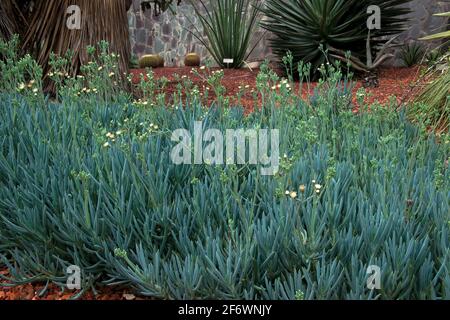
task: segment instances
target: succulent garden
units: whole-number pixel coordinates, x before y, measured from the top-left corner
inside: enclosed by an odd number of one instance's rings
[[[151,15],[180,14],[177,9],[183,2],[191,6],[197,22],[188,33],[209,52],[208,62],[192,51],[180,58],[186,67],[171,70],[171,77],[157,75],[167,64],[161,52],[150,52],[133,60],[127,32],[114,18],[124,19],[133,1],[7,1],[0,6],[0,300],[28,285],[35,291],[30,298],[41,299],[58,289],[75,299],[98,294],[107,288],[153,299],[240,299],[251,300],[372,299],[450,299],[450,132],[450,60],[447,29],[405,45],[399,41],[399,34],[408,27],[409,1],[277,0],[139,1],[139,10]],[[203,132],[277,131],[278,145],[272,140],[259,164],[252,162],[253,152],[236,153],[240,161],[181,163],[174,162],[175,132],[195,133],[199,122]],[[416,77],[403,91],[405,99],[393,96],[381,102],[372,96],[374,87],[383,86],[382,67],[397,54]],[[236,156],[234,148],[214,149],[212,139],[203,136],[182,147],[196,159],[196,143],[203,150],[199,158]],[[267,30],[275,58],[254,66],[250,58],[260,40],[256,30]],[[71,31],[60,24],[72,2],[94,14],[82,21],[80,30]],[[366,25],[369,5],[379,7],[384,28],[373,30]],[[68,288],[68,268],[75,266],[81,271],[79,288]],[[245,70],[253,76],[252,83],[239,85],[238,77],[229,69]],[[262,174],[269,157],[278,166],[271,176]],[[101,9],[108,13],[101,23],[95,22]],[[379,281],[371,282],[373,268],[379,270]],[[253,138],[246,136],[241,146],[250,146]],[[106,25],[114,29],[109,34],[98,31]],[[438,18],[447,19],[449,13],[440,13]]]

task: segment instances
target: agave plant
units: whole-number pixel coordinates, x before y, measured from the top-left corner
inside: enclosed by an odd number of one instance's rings
[[[345,62],[354,69],[361,72],[365,73],[365,77],[363,83],[364,87],[378,87],[379,83],[378,77],[376,70],[383,62],[390,58],[394,58],[394,54],[385,52],[390,48],[399,45],[394,41],[399,37],[397,36],[393,37],[382,46],[378,51],[374,59],[372,55],[371,36],[370,30],[367,36],[366,49],[366,61],[365,63],[360,59],[357,56],[353,55],[351,51],[344,52],[343,50],[337,49],[333,47],[329,47],[329,53],[330,57]]]
[[[316,69],[330,57],[320,49],[321,45],[327,51],[330,47],[344,51],[350,50],[354,57],[364,60],[367,55],[366,51],[369,28],[367,28],[367,21],[369,17],[367,10],[368,6],[373,5],[378,6],[381,11],[381,28],[371,30],[371,39],[372,43],[371,54],[376,54],[378,48],[386,42],[382,37],[394,35],[405,29],[405,14],[409,14],[410,10],[401,6],[411,0],[289,0],[288,0],[268,0],[263,10],[267,18],[261,25],[274,34],[271,44],[273,51],[281,57],[285,55],[287,51],[291,51],[295,61],[311,62],[313,66],[312,70],[317,74]]]
[[[238,68],[242,66],[244,62],[255,48],[256,44],[250,49],[249,49],[252,36],[257,28],[260,17],[262,4],[258,1],[254,0],[211,0],[208,7],[203,0],[196,1],[190,0],[195,12],[199,19],[202,27],[207,39],[202,36],[202,32],[194,25],[195,30],[193,34],[207,49],[217,64],[223,67],[229,67]],[[230,59],[226,63],[224,59]]]

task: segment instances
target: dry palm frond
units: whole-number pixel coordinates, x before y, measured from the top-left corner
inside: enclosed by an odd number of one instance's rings
[[[44,69],[44,75],[49,71],[48,61],[52,52],[58,55],[63,55],[70,50],[73,54],[72,66],[69,72],[73,75],[78,73],[81,65],[86,64],[89,58],[85,47],[91,45],[96,46],[102,39],[110,43],[110,51],[120,55],[119,66],[121,73],[126,72],[131,52],[129,38],[127,11],[129,7],[129,1],[119,0],[37,0],[35,5],[29,27],[24,38],[24,47],[34,53],[38,62]],[[81,10],[81,29],[69,29],[66,24],[68,18],[67,7],[77,5]]]

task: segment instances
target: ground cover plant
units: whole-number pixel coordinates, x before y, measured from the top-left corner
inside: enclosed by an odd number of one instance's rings
[[[51,100],[42,94],[42,85],[28,76],[16,79],[13,73],[4,74],[0,95],[0,269],[9,268],[9,285],[36,282],[66,284],[68,266],[77,265],[82,269],[83,288],[74,298],[99,285],[118,285],[133,289],[141,295],[166,299],[446,299],[450,298],[449,253],[450,210],[449,137],[442,134],[440,141],[423,126],[412,124],[404,111],[391,106],[364,105],[365,90],[359,92],[361,108],[357,115],[352,112],[351,81],[340,68],[327,63],[320,67],[320,80],[314,93],[304,98],[288,79],[282,79],[264,63],[257,78],[257,90],[263,101],[262,108],[248,115],[221,96],[220,73],[205,74],[218,96],[213,106],[203,106],[198,90],[190,87],[184,99],[172,99],[170,105],[158,90],[163,84],[155,82],[149,69],[147,80],[135,84],[144,97],[138,102],[106,79],[120,72],[114,68],[114,55],[105,51],[86,65],[81,77],[56,77],[64,65],[64,58],[53,57],[56,98]],[[261,176],[260,165],[174,165],[170,156],[174,143],[171,138],[173,131],[184,127],[191,132],[196,121],[202,121],[204,129],[280,129],[280,168],[275,176]],[[367,268],[373,265],[381,267],[381,288],[376,290],[367,289]],[[298,72],[305,82],[311,65],[300,64],[291,68],[292,58],[286,57],[287,73]],[[32,62],[15,57],[10,62],[13,67],[35,70]],[[13,50],[5,44],[5,52]]]

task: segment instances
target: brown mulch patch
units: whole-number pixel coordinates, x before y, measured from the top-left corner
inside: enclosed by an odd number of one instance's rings
[[[41,291],[45,288],[45,284],[41,283],[21,285],[13,287],[4,287],[1,285],[6,283],[6,281],[0,278],[0,301],[3,300],[68,300],[78,292],[76,291],[65,290],[53,284],[50,284],[44,294],[40,296]],[[115,287],[109,287],[105,286],[100,288],[96,288],[97,293],[96,296],[92,290],[86,292],[80,299],[83,300],[147,300],[151,298],[140,297],[127,290]],[[8,277],[8,270],[0,270],[0,275]]]
[[[376,102],[383,104],[389,103],[393,98],[398,104],[408,101],[413,98],[418,88],[417,83],[420,77],[420,67],[404,68],[396,68],[392,67],[379,70],[379,87],[375,88],[367,88],[368,96],[365,101],[369,104]],[[238,87],[250,86],[242,96],[240,101],[247,111],[252,111],[255,105],[255,101],[251,92],[252,89],[256,90],[256,79],[259,69],[250,70],[245,68],[243,69],[224,69],[224,76],[222,84],[226,89],[226,96],[231,98],[231,102],[237,102],[236,96],[242,90]],[[176,74],[180,77],[184,76],[189,77],[202,93],[207,85],[204,80],[191,73],[191,67],[166,67],[164,68],[157,68],[153,70],[156,80],[164,77],[169,80],[164,92],[169,96],[177,90],[176,88],[180,81],[173,75]],[[353,92],[353,101],[357,111],[356,93],[363,85],[361,80],[357,80]],[[131,71],[134,83],[138,82],[140,78],[140,74],[145,74],[145,70],[136,69]],[[214,101],[215,97],[210,90],[208,104]],[[302,92],[307,92],[307,84],[303,83]],[[311,83],[310,90],[311,95],[316,83]],[[294,89],[298,93],[300,84],[297,82]],[[202,74],[204,71],[196,69]],[[212,68],[211,70],[217,70],[217,68]],[[281,75],[281,72],[276,72]]]

